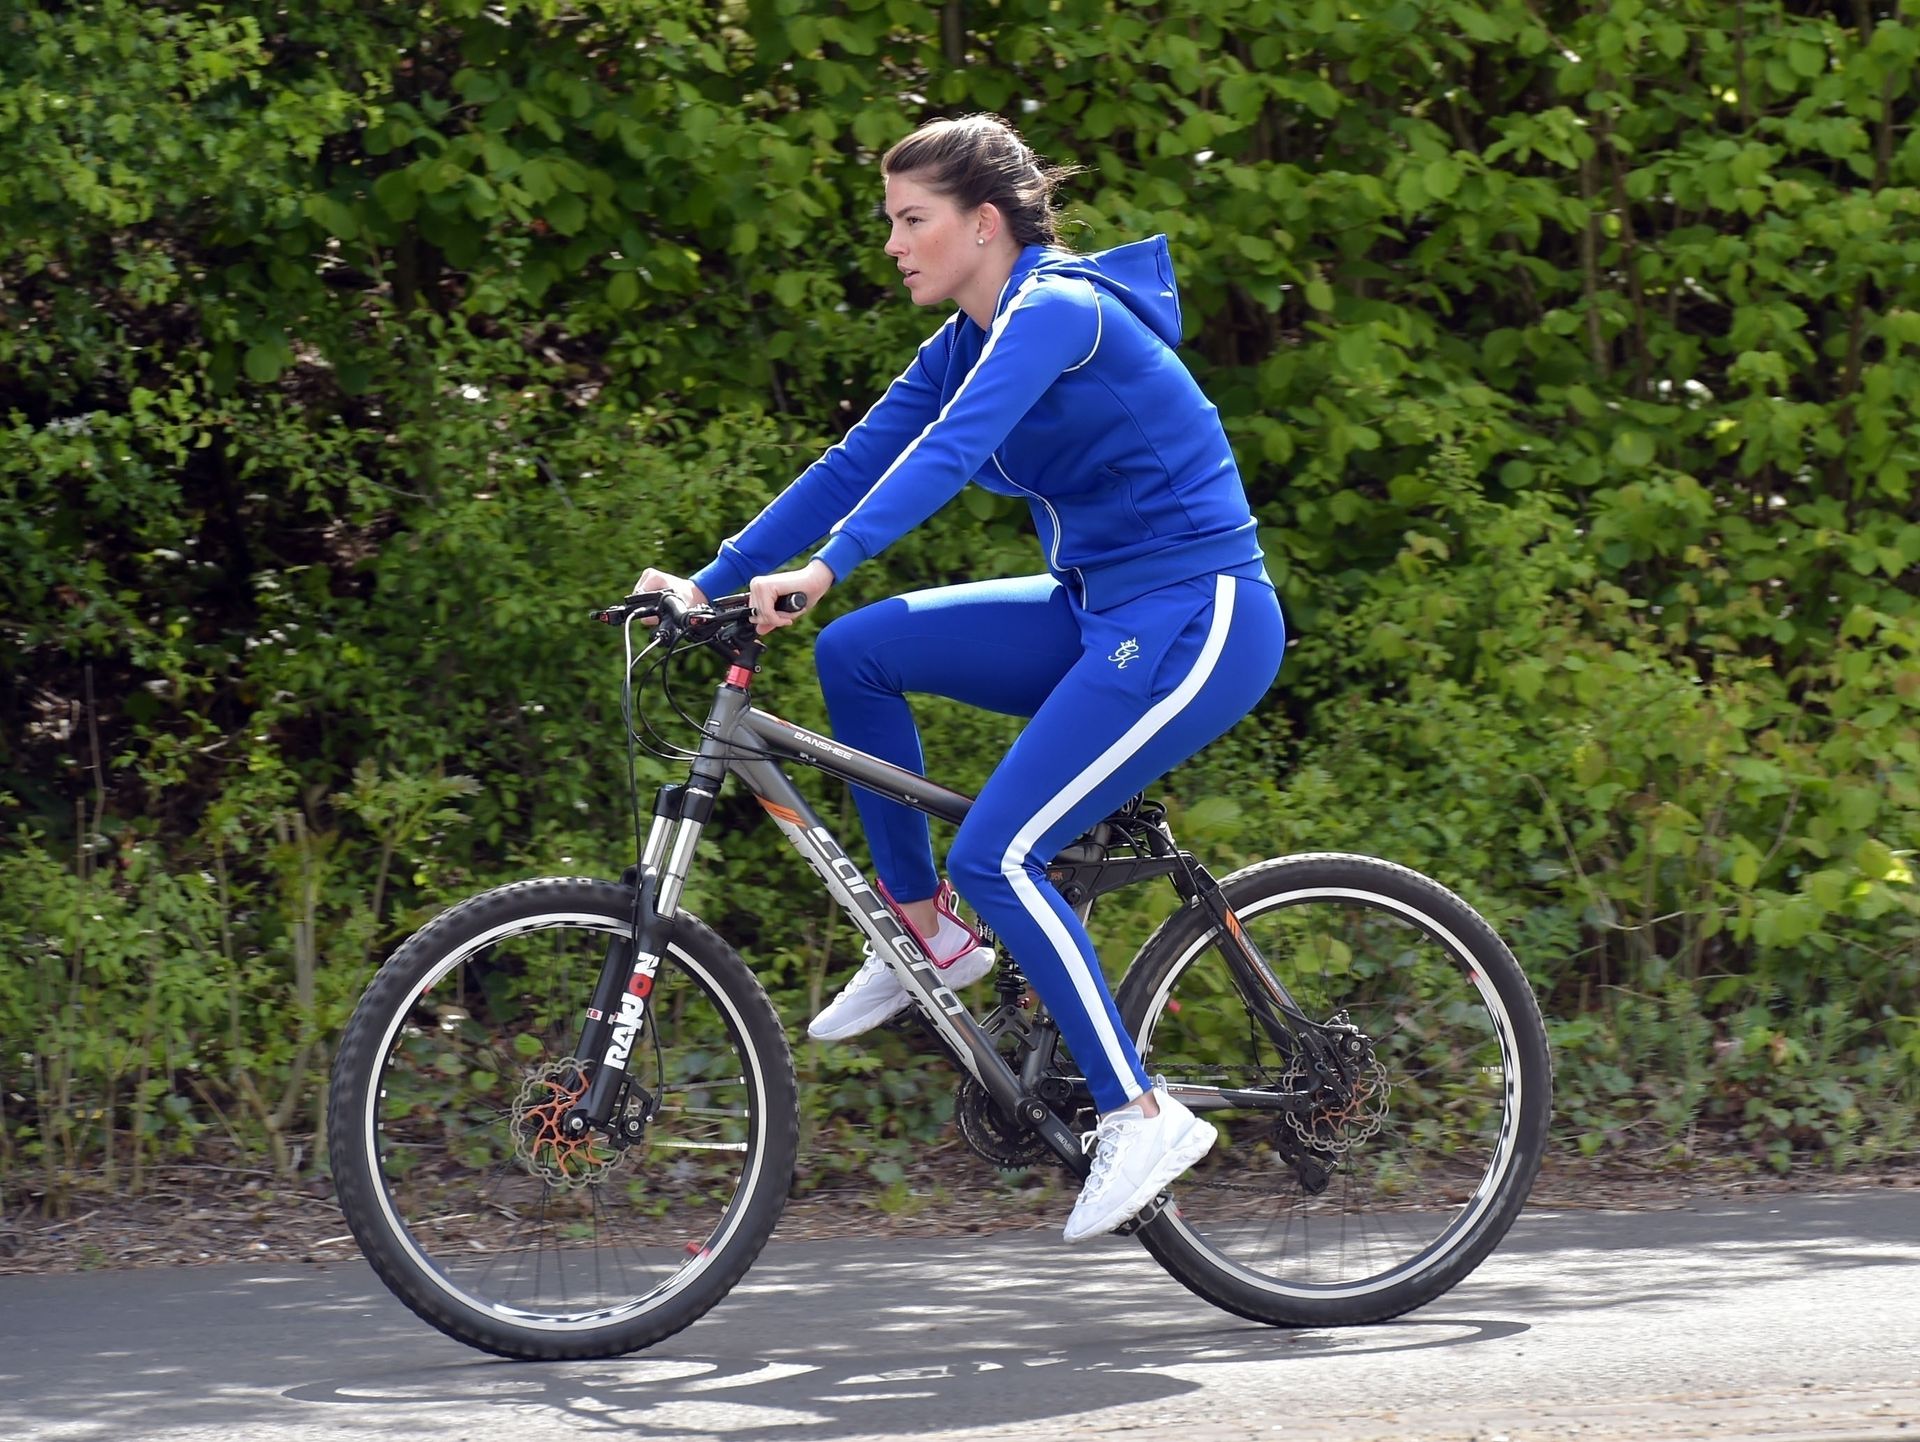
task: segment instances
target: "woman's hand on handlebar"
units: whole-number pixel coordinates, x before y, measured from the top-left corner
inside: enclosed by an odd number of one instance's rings
[[[633,587],[633,592],[658,591],[671,591],[680,596],[690,606],[705,605],[708,599],[692,581],[649,567],[642,574]],[[658,623],[649,617],[642,623],[650,627]]]
[[[763,636],[778,628],[793,624],[800,614],[775,610],[775,602],[780,597],[797,591],[806,597],[806,610],[812,609],[835,581],[834,573],[822,562],[816,559],[800,569],[767,576],[754,577],[748,584],[753,603],[756,632]]]

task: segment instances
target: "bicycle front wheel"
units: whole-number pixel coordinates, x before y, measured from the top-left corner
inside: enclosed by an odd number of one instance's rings
[[[475,897],[441,915],[394,953],[365,993],[342,1039],[329,1102],[329,1141],[337,1195],[349,1226],[374,1270],[411,1310],[447,1334],[485,1351],[522,1359],[604,1358],[646,1347],[695,1321],[731,1289],[766,1242],[790,1188],[798,1132],[795,1086],[786,1038],[763,990],[734,951],[692,916],[676,918],[627,1072],[631,1080],[622,1115],[645,1123],[634,1141],[567,1137],[559,1123],[585,1088],[587,1072],[571,1055],[608,948],[631,948],[631,891],[606,882],[556,878],[510,885]]]
[[[1174,1203],[1138,1233],[1150,1252],[1189,1289],[1239,1316],[1284,1326],[1349,1325],[1384,1320],[1435,1299],[1472,1271],[1505,1234],[1526,1199],[1542,1157],[1549,1121],[1551,1070],[1544,1026],[1523,971],[1487,923],[1451,891],[1405,868],[1362,856],[1319,853],[1260,863],[1225,878],[1222,890],[1245,932],[1307,1017],[1357,1032],[1356,1081],[1338,1105],[1318,1102],[1305,1070],[1249,1013],[1223,952],[1229,940],[1202,907],[1183,908],[1150,938],[1129,969],[1117,1000],[1149,1073],[1159,1073],[1221,1132],[1213,1151],[1175,1186]]]

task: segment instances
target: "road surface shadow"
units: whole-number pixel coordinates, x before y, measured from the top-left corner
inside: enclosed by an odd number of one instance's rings
[[[1528,1329],[1514,1321],[1431,1317],[1339,1332],[1280,1332],[1252,1326],[1192,1329],[1106,1345],[1088,1342],[1035,1353],[990,1338],[962,1348],[946,1361],[928,1361],[927,1350],[893,1345],[881,1353],[825,1365],[799,1360],[810,1352],[801,1344],[766,1357],[714,1356],[664,1345],[632,1358],[606,1362],[530,1364],[482,1361],[368,1374],[285,1389],[288,1402],[378,1408],[385,1417],[411,1408],[461,1409],[483,1430],[488,1424],[477,1408],[501,1409],[505,1416],[564,1418],[576,1428],[645,1429],[646,1435],[903,1435],[1019,1420],[1028,1423],[1159,1401],[1200,1390],[1205,1384],[1190,1374],[1194,1366],[1254,1362],[1280,1364],[1461,1346],[1510,1338]]]
[[[56,1435],[66,1442],[193,1435],[439,1436],[452,1426],[462,1435],[553,1435],[606,1426],[653,1436],[900,1436],[1021,1419],[1065,1419],[1174,1398],[1200,1390],[1211,1366],[1298,1364],[1478,1345],[1525,1333],[1528,1325],[1496,1311],[1424,1316],[1360,1330],[1282,1331],[1231,1318],[1184,1292],[1138,1249],[1121,1241],[1070,1253],[1050,1240],[978,1239],[790,1244],[769,1250],[736,1291],[698,1324],[642,1353],[609,1361],[527,1364],[493,1360],[443,1338],[394,1302],[362,1265],[278,1275],[230,1269],[46,1278],[5,1294],[8,1313],[42,1295],[39,1328],[0,1325],[0,1436]]]
[[[231,1267],[0,1278],[0,1438],[94,1442],[193,1436],[447,1436],[558,1435],[603,1425],[663,1436],[906,1436],[1012,1420],[1076,1418],[1179,1398],[1207,1388],[1210,1369],[1245,1378],[1245,1363],[1282,1368],[1308,1388],[1358,1376],[1343,1361],[1449,1349],[1463,1360],[1510,1355],[1484,1346],[1601,1308],[1610,1319],[1691,1306],[1702,1317],[1734,1316],[1718,1300],[1782,1274],[1864,1280],[1920,1258],[1920,1194],[1833,1201],[1800,1197],[1654,1213],[1535,1211],[1456,1293],[1400,1321],[1351,1330],[1279,1331],[1236,1320],[1185,1292],[1134,1245],[1116,1240],[1072,1251],[1039,1236],[776,1243],[734,1293],[698,1324],[643,1353],[613,1361],[554,1364],[499,1363],[441,1337],[392,1299],[363,1264],[293,1270]],[[1342,1405],[1367,1405],[1364,1385]]]

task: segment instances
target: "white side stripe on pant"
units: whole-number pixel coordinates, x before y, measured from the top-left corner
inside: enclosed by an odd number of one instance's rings
[[[1016,833],[1002,859],[1001,870],[1012,890],[1052,944],[1091,1019],[1110,1067],[1124,1084],[1133,1074],[1093,980],[1073,938],[1037,889],[1023,866],[1032,847],[1044,832],[1150,740],[1200,692],[1219,660],[1230,628],[1238,580],[1224,575],[1217,577],[1214,611],[1209,631],[1195,665],[1177,688],[1151,707],[1127,731],[1061,789]]]

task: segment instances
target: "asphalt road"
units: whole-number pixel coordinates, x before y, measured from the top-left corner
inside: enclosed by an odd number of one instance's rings
[[[1194,1299],[1124,1240],[1071,1250],[1040,1233],[923,1241],[774,1243],[736,1293],[700,1323],[651,1351],[617,1362],[528,1365],[495,1361],[441,1338],[392,1301],[363,1264],[292,1269],[236,1266],[0,1278],[0,1438],[6,1442],[378,1438],[409,1442],[568,1437],[810,1439],[1124,1436],[1130,1442],[1248,1438],[1523,1441],[1530,1438],[1920,1438],[1920,1190],[1824,1197],[1778,1197],[1663,1212],[1530,1211],[1498,1253],[1453,1294],[1400,1322],[1358,1330],[1284,1333],[1241,1322]]]

